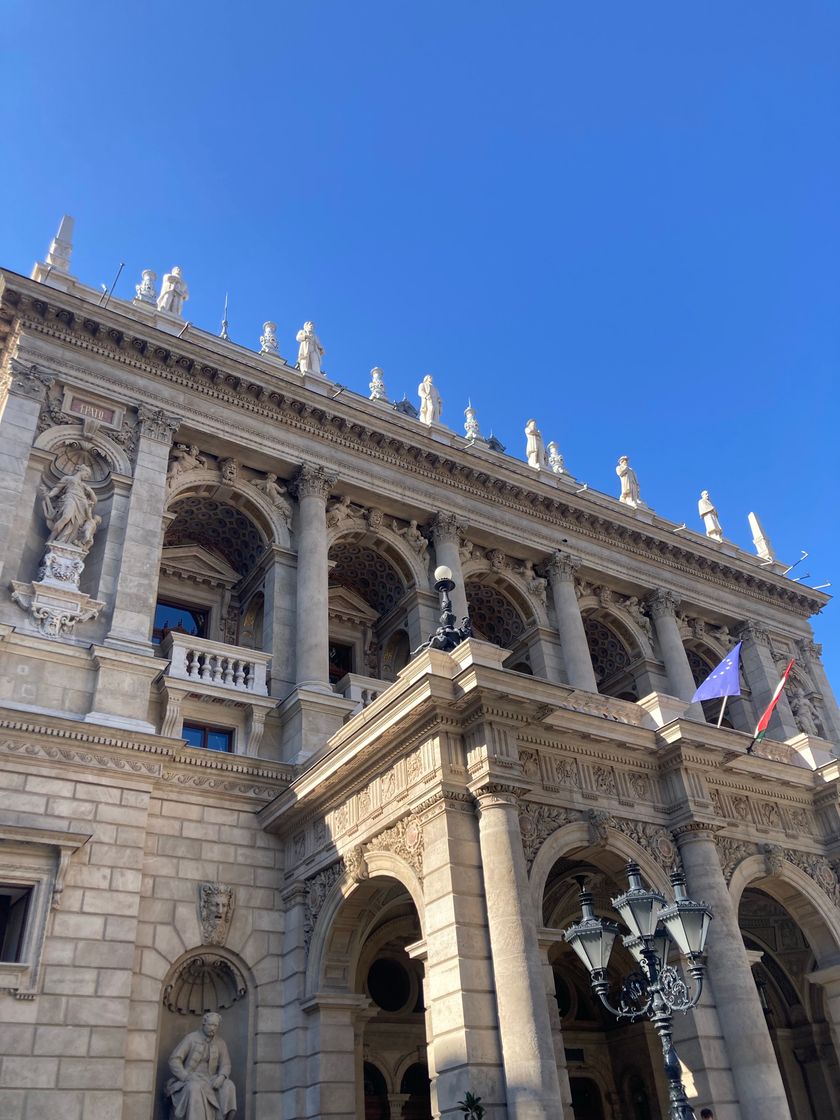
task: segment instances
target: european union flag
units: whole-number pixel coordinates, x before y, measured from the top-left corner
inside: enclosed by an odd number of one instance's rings
[[[692,703],[699,701],[722,697],[741,695],[739,671],[739,661],[741,644],[740,640],[730,652],[700,685],[692,698]]]

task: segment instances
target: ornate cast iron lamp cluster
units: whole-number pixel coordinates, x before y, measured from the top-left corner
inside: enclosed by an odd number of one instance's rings
[[[457,616],[453,613],[450,595],[456,584],[452,579],[452,571],[444,564],[435,569],[435,590],[439,593],[441,611],[439,624],[434,634],[413,652],[412,657],[427,649],[434,649],[450,652],[463,641],[472,636],[472,628],[468,617],[464,618],[460,627],[455,626]]]
[[[621,939],[641,967],[623,980],[616,1007],[609,1000],[608,963],[615,939],[621,932],[619,924],[594,916],[592,894],[585,889],[585,881],[580,879],[582,920],[565,931],[564,936],[590,973],[592,987],[604,1006],[616,1017],[635,1021],[645,1017],[650,1019],[660,1038],[669,1088],[670,1120],[694,1120],[695,1114],[687,1099],[680,1075],[680,1065],[672,1043],[672,1018],[675,1011],[685,1012],[697,1005],[701,994],[705,969],[703,953],[712,912],[704,903],[693,901],[686,896],[684,875],[679,871],[671,875],[675,899],[669,906],[661,893],[643,886],[639,866],[630,860],[627,865],[629,889],[611,902],[631,932]],[[678,969],[667,962],[672,943],[676,944],[687,963],[687,971],[693,982],[693,993]]]

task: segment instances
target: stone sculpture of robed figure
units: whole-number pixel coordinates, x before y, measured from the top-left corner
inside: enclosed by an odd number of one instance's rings
[[[201,1028],[186,1035],[169,1057],[169,1066],[172,1077],[166,1082],[165,1095],[170,1099],[172,1120],[234,1120],[237,1108],[235,1086],[230,1078],[231,1064],[227,1045],[217,1034],[222,1019],[219,1015],[211,1012],[204,1015]]]

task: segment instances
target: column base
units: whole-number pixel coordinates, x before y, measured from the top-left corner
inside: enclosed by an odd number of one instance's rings
[[[323,749],[328,741],[350,716],[357,704],[331,692],[316,691],[298,686],[278,710],[281,724],[282,759],[299,765],[308,761]]]

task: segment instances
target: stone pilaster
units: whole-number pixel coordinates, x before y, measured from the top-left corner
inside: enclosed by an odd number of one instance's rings
[[[737,911],[733,905],[718,858],[711,828],[691,823],[675,832],[686,877],[688,896],[707,902],[713,913],[707,944],[708,977],[738,1097],[741,1120],[791,1120],[784,1088],[739,926]]]
[[[488,921],[499,1016],[499,1027],[507,1095],[507,1115],[513,1120],[554,1120],[563,1115],[559,1082],[545,989],[545,983],[520,832],[517,794],[512,788],[490,782],[475,791],[478,806],[480,843]]]
[[[459,549],[460,545],[459,524],[454,514],[440,511],[431,522],[431,530],[435,553],[435,567],[444,565],[450,568],[455,586],[451,594],[453,609],[459,624],[462,618],[469,614]]]
[[[294,555],[275,545],[266,562],[264,581],[264,650],[271,653],[271,696],[285,698],[294,687],[296,678],[295,652],[296,646],[296,617],[295,610],[297,574]]]
[[[105,643],[131,652],[152,653],[150,638],[157,591],[159,564],[164,531],[163,518],[165,509],[168,460],[173,436],[182,420],[160,409],[141,405],[137,411],[141,427],[133,482],[130,496],[110,627]]]
[[[809,639],[803,639],[797,643],[800,659],[805,666],[823,702],[822,714],[825,726],[825,737],[833,742],[836,746],[840,746],[840,711],[821,659],[822,645]]]
[[[561,1024],[555,989],[554,972],[548,956],[550,948],[562,938],[561,930],[543,930],[539,931],[539,947],[546,992],[546,999],[559,1082],[563,1117],[572,1117],[573,1113],[571,1091]]]
[[[580,561],[558,550],[553,555],[547,565],[559,635],[561,644],[567,683],[575,688],[593,692],[598,690],[583,622],[580,612],[574,584],[575,573],[580,566]]]
[[[296,680],[299,688],[330,693],[328,649],[328,548],[326,522],[326,501],[338,477],[321,467],[304,463],[293,485],[299,504],[297,594]]]
[[[777,664],[773,656],[768,632],[761,626],[753,621],[748,621],[741,626],[738,636],[742,639],[741,659],[745,676],[751,690],[754,713],[757,720],[769,703],[781,677],[784,667]],[[784,740],[799,735],[800,730],[791,711],[787,697],[783,691],[777,703],[769,728],[769,737]]]
[[[361,1034],[358,1028],[360,1020],[367,1018],[370,999],[366,996],[338,992],[320,993],[303,1004],[301,1009],[311,1017],[309,1039],[313,1060],[310,1064],[311,1087],[307,1095],[307,1109],[300,1115],[333,1120],[357,1120],[357,1083],[362,1070]]]
[[[25,482],[31,447],[36,436],[39,413],[46,391],[53,379],[33,365],[25,366],[14,360],[4,402],[0,398],[0,573],[5,584],[18,573],[4,570],[7,553],[13,542],[12,528]]]
[[[680,603],[679,598],[671,592],[659,589],[647,599],[649,613],[652,619],[660,652],[665,666],[669,689],[672,695],[688,702],[697,688],[689,663],[676,618],[675,612]],[[704,717],[701,705],[697,703],[689,706],[686,712],[688,718],[703,722]]]

